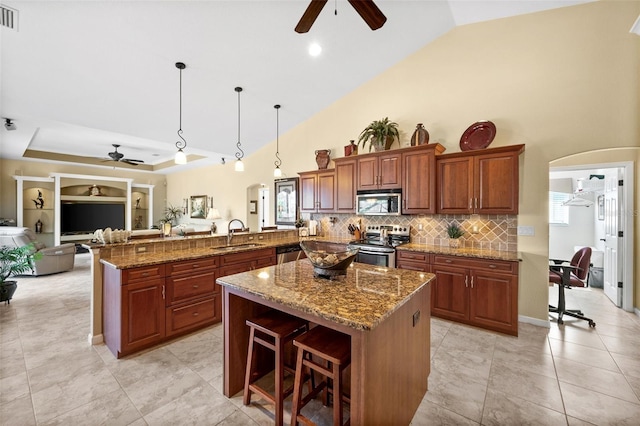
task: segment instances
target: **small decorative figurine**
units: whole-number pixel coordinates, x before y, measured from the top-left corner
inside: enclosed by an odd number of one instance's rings
[[[44,205],[44,200],[42,194],[40,190],[38,190],[38,195],[37,199],[33,200],[37,209],[42,209]]]

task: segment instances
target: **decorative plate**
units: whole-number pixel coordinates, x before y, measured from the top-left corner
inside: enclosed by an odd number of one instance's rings
[[[496,125],[490,121],[478,121],[465,130],[460,140],[460,147],[462,151],[477,150],[487,148],[491,143],[495,137],[496,133]]]

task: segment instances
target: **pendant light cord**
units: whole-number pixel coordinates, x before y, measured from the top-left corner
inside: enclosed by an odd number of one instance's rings
[[[274,161],[274,164],[278,169],[282,163],[282,161],[280,157],[279,156],[279,110],[281,106],[277,104],[273,106],[276,110],[276,114],[277,118],[276,122],[277,124],[276,128],[277,132],[276,147],[276,151],[275,155],[277,159],[278,160]]]
[[[244,152],[241,147],[240,136],[240,131],[241,127],[240,122],[240,110],[241,112],[240,103],[240,93],[243,89],[241,87],[237,87],[234,89],[238,94],[238,140],[237,145],[238,151],[235,155],[238,160],[241,160],[244,156]]]
[[[175,66],[179,69],[179,129],[177,132],[177,134],[181,140],[177,141],[175,145],[178,149],[182,150],[182,149],[186,148],[187,144],[186,140],[183,138],[182,134],[183,132],[181,127],[182,109],[182,70],[187,66],[183,63],[179,62]]]

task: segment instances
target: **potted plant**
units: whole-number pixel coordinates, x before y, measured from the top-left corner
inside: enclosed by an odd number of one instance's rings
[[[371,122],[360,134],[358,140],[358,145],[362,144],[363,149],[368,141],[370,145],[369,150],[370,152],[373,147],[376,151],[389,150],[394,140],[399,138],[398,124],[389,120],[387,116],[384,119]]]
[[[33,243],[25,246],[19,247],[0,246],[0,302],[4,301],[9,303],[17,287],[17,282],[13,280],[9,281],[8,278],[12,276],[22,274],[32,269],[32,261],[42,257],[41,253],[34,253],[35,249]]]
[[[449,246],[453,248],[458,248],[460,245],[459,237],[460,239],[465,233],[455,222],[447,226],[447,232],[449,239]]]

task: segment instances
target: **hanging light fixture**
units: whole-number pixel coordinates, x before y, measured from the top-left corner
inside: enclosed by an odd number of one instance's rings
[[[277,135],[276,144],[276,161],[274,161],[275,166],[274,173],[274,177],[278,178],[282,176],[282,170],[279,168],[282,162],[279,156],[279,110],[281,105],[277,104],[273,106],[276,110],[276,117],[277,115],[276,124]]]
[[[235,155],[237,159],[235,166],[235,171],[240,172],[244,171],[244,165],[241,159],[244,157],[244,153],[241,147],[240,136],[240,93],[243,89],[241,87],[237,87],[234,89],[238,94],[238,141],[236,145],[238,149],[238,151]]]
[[[187,143],[182,134],[183,132],[181,127],[182,109],[182,70],[186,68],[185,64],[181,62],[177,62],[175,65],[179,70],[180,75],[179,94],[179,129],[177,133],[180,139],[175,144],[179,151],[176,152],[174,160],[175,164],[186,164],[187,162],[186,154],[184,153],[183,149],[186,148]]]

